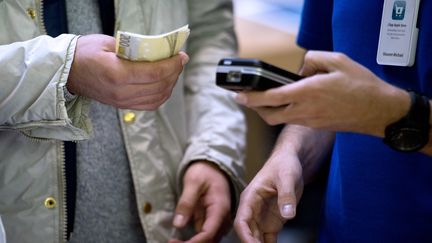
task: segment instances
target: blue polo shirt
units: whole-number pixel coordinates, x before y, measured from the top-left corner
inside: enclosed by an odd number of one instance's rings
[[[320,242],[432,242],[432,158],[420,153],[402,153],[391,150],[383,143],[381,138],[359,134],[337,133],[332,157],[320,231]],[[422,92],[432,99],[432,0],[422,0],[419,15],[419,34],[415,65],[411,67],[398,67],[377,65],[376,58],[383,5],[383,0],[366,1],[362,0],[306,0],[303,12],[302,24],[298,38],[299,45],[312,50],[326,50],[344,53],[354,60],[365,66],[382,79],[396,86]]]

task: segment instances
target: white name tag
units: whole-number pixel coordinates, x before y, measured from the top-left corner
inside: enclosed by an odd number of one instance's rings
[[[403,66],[413,66],[415,59],[418,33],[417,22],[420,0],[385,0],[383,9],[377,56],[377,63],[382,65]]]

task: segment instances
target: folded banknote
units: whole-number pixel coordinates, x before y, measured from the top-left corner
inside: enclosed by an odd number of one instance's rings
[[[116,55],[122,58],[133,61],[155,61],[171,57],[177,54],[181,49],[189,36],[190,30],[186,24],[185,26],[164,34],[156,35],[144,35],[121,31],[117,31],[116,38]]]

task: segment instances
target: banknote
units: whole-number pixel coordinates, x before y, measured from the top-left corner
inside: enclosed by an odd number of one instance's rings
[[[171,57],[177,54],[181,49],[189,36],[190,30],[187,24],[184,26],[170,32],[158,35],[144,35],[121,31],[117,31],[116,36],[116,55],[122,58],[133,61],[155,61]]]

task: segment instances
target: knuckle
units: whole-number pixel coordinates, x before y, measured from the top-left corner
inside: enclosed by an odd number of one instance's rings
[[[272,98],[274,101],[276,105],[286,104],[285,103],[285,98],[286,98],[284,94],[282,93],[274,92],[276,93],[272,94]]]
[[[161,80],[161,78],[163,75],[163,69],[159,67],[154,67],[148,74],[148,78],[152,81],[157,81]]]
[[[170,87],[172,89],[175,85],[178,79],[178,76],[174,76],[176,77],[170,78],[166,81],[168,87]]]
[[[193,210],[194,208],[194,204],[188,200],[183,199],[183,201],[182,199],[179,203],[179,207],[180,206],[182,210],[187,211],[188,211],[188,212]]]
[[[304,57],[305,60],[311,60],[309,59],[313,58],[315,52],[313,51],[307,51]]]
[[[337,63],[345,63],[347,60],[348,59],[346,55],[342,53],[334,53],[333,58],[334,62]]]
[[[106,78],[107,76],[107,81],[109,85],[118,86],[123,84],[124,83],[123,81],[125,76],[122,73],[111,70],[109,71],[107,71]]]
[[[120,92],[114,92],[116,91],[112,92],[111,92],[110,96],[112,101],[117,105],[121,105],[125,100],[123,96]]]
[[[169,93],[169,86],[167,82],[163,81],[164,82],[159,82],[157,86],[154,89],[154,93],[158,95],[158,98],[165,97],[167,93],[168,91]]]

